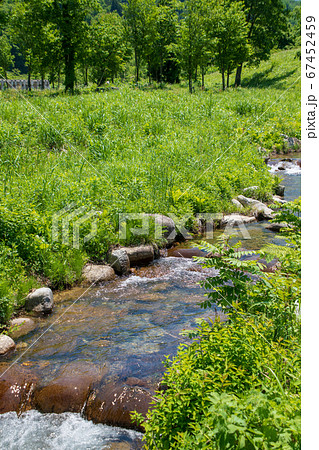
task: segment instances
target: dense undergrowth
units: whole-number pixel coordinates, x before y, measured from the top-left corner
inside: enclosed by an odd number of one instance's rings
[[[167,370],[162,381],[163,389],[157,393],[153,409],[149,412],[146,420],[137,414],[132,415],[145,425],[145,448],[150,449],[282,449],[299,449],[301,445],[300,422],[300,199],[285,206],[281,213],[281,220],[290,226],[283,232],[288,246],[279,248],[273,245],[263,250],[264,256],[271,258],[275,253],[281,262],[281,268],[274,273],[263,273],[260,263],[241,259],[248,254],[239,250],[239,244],[231,248],[226,240],[215,246],[204,244],[204,248],[216,255],[204,263],[207,267],[217,267],[219,271],[216,277],[207,279],[204,284],[208,290],[208,301],[202,306],[208,306],[212,302],[222,307],[230,319],[223,323],[203,320],[195,330],[187,334],[194,340],[191,344],[181,346],[176,357],[166,361]]]
[[[44,280],[56,289],[68,286],[80,279],[82,266],[88,260],[105,262],[108,247],[118,242],[118,213],[173,213],[177,215],[234,211],[231,199],[248,186],[258,185],[260,198],[266,200],[270,197],[275,181],[270,175],[263,160],[265,154],[258,150],[259,146],[272,150],[283,146],[282,133],[300,138],[300,123],[299,100],[300,96],[299,63],[295,58],[295,50],[273,53],[272,59],[256,69],[245,68],[243,87],[222,92],[218,89],[220,76],[216,73],[207,76],[207,91],[196,88],[192,96],[184,85],[168,86],[162,89],[126,84],[119,85],[119,89],[94,92],[93,88],[80,89],[76,95],[69,96],[57,91],[24,93],[22,99],[16,91],[0,92],[0,300],[1,322],[7,320],[15,307],[21,305],[28,290]],[[61,209],[72,204],[75,209],[82,207],[88,212],[97,211],[97,233],[94,239],[80,245],[79,249],[52,239],[52,219]],[[91,224],[87,223],[81,227],[81,237],[89,232]],[[126,244],[133,243],[133,237],[129,235]],[[146,236],[138,238],[142,242],[151,238]]]

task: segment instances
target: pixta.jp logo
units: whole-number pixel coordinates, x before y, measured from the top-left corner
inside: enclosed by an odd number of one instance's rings
[[[98,211],[90,210],[88,212],[86,206],[77,207],[76,203],[70,203],[53,215],[52,220],[52,238],[53,242],[61,241],[65,245],[72,245],[75,249],[80,249],[80,229],[85,223],[89,222],[91,231],[82,238],[84,243],[87,242],[97,234],[97,219]]]

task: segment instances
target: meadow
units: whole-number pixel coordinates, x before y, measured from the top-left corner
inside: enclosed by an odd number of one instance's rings
[[[179,216],[204,212],[226,212],[235,210],[230,200],[248,186],[257,185],[260,199],[268,200],[277,181],[270,175],[264,162],[265,153],[258,148],[263,147],[269,151],[283,148],[282,134],[300,138],[300,63],[296,56],[296,49],[274,52],[269,61],[261,64],[259,68],[244,68],[242,88],[220,91],[220,74],[216,72],[206,75],[206,91],[195,84],[195,93],[190,95],[185,84],[161,86],[127,82],[117,85],[118,88],[95,92],[95,87],[79,88],[76,94],[71,96],[55,90],[20,94],[11,90],[0,92],[0,319],[3,324],[10,316],[14,308],[23,305],[23,299],[30,288],[45,283],[54,288],[63,288],[80,281],[83,266],[87,260],[103,262],[110,247],[118,242],[118,213],[173,213]],[[71,203],[99,212],[97,236],[77,249],[52,240],[52,216]],[[133,243],[130,236],[126,244]]]

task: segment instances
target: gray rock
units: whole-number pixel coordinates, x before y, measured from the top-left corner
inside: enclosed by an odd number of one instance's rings
[[[89,264],[84,267],[82,274],[84,281],[84,282],[88,283],[103,282],[109,281],[115,278],[115,272],[113,268],[109,265],[99,265]]]
[[[13,319],[10,323],[10,328],[12,328],[12,330],[10,333],[11,337],[16,339],[27,334],[32,331],[36,327],[36,323],[31,318],[27,317],[21,317]]]
[[[287,226],[286,224],[273,222],[274,223],[271,223],[267,224],[266,229],[267,229],[274,232],[279,232],[282,228],[286,228]]]
[[[234,206],[236,206],[237,209],[243,209],[243,205],[236,199],[232,199],[232,202]]]
[[[136,266],[146,264],[152,262],[154,259],[154,249],[152,245],[142,245],[144,246],[130,247],[125,247],[121,250],[125,250],[129,258],[130,266]]]
[[[249,186],[251,187],[244,188],[243,191],[244,192],[247,194],[245,195],[250,194],[248,195],[252,195],[260,188],[257,186]]]
[[[38,289],[28,295],[26,300],[25,307],[27,311],[32,311],[38,313],[49,313],[52,311],[54,303],[53,300],[53,294],[51,289],[46,287]]]
[[[260,201],[245,197],[246,196],[240,195],[237,198],[242,205],[250,208],[258,220],[266,220],[273,219],[274,217],[274,211]]]
[[[6,335],[1,334],[0,337],[0,355],[3,356],[12,351],[15,349],[15,343],[13,340],[13,339]]]
[[[221,224],[223,226],[232,226],[240,224],[244,224],[251,223],[256,221],[256,218],[253,216],[246,216],[238,214],[230,214],[232,215],[227,215],[223,217]]]
[[[280,185],[276,186],[275,190],[275,194],[281,197],[284,197],[285,187],[284,185]]]
[[[128,255],[126,251],[122,249],[118,249],[112,251],[108,258],[108,260],[111,266],[115,271],[117,274],[122,275],[129,273],[130,267],[130,261]]]
[[[174,242],[177,234],[175,225],[174,221],[170,217],[158,214],[148,214],[148,216],[153,217],[154,217],[155,225],[156,225],[162,229],[162,233],[158,233],[158,234],[162,234],[163,237],[170,243]]]
[[[290,149],[294,149],[297,150],[301,149],[301,141],[298,139],[294,137],[290,137],[284,134],[280,135],[284,138],[285,147]]]
[[[274,195],[273,197],[273,201],[283,204],[287,203],[287,201],[283,199],[279,196]]]

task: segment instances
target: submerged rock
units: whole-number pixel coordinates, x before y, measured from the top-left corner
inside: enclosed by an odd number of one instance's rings
[[[12,338],[7,335],[0,334],[0,356],[3,356],[7,354],[15,349],[15,343]]]
[[[84,267],[82,274],[83,278],[84,278],[84,282],[89,284],[97,282],[104,282],[112,280],[115,278],[115,272],[113,268],[109,265],[101,265],[89,264]]]
[[[173,248],[168,250],[168,256],[171,257],[189,258],[198,257],[208,257],[208,253],[203,251],[196,247],[192,248]]]
[[[37,313],[49,313],[52,311],[54,303],[53,300],[53,294],[51,289],[46,287],[38,289],[28,295],[26,300],[25,307],[27,311],[31,311]]]
[[[117,274],[122,275],[128,274],[130,269],[130,261],[128,255],[126,251],[122,249],[118,249],[112,251],[108,259],[111,266],[115,271]]]
[[[10,323],[10,327],[12,331],[10,329],[10,335],[15,339],[25,335],[35,329],[36,325],[35,321],[28,317],[21,317],[13,319]]]

